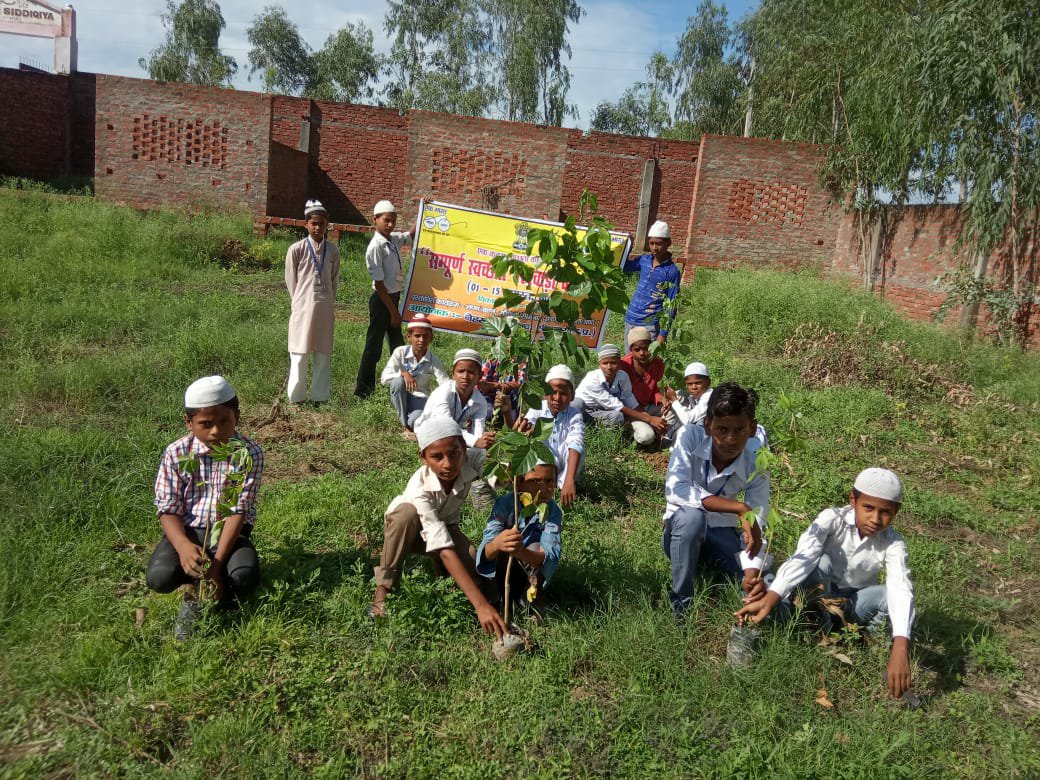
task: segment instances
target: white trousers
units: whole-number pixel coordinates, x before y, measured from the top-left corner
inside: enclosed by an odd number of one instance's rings
[[[306,383],[308,368],[308,358],[311,358],[311,371],[310,400],[314,402],[323,402],[328,401],[331,395],[331,369],[331,355],[326,353],[314,352],[312,353],[290,353],[290,367],[287,390],[290,402],[297,403],[307,400],[307,387]]]

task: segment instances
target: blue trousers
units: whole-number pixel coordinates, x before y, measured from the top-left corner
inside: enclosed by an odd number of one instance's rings
[[[816,568],[805,580],[802,587],[823,586],[824,591],[822,595],[829,598],[844,598],[844,614],[846,622],[864,626],[869,633],[874,634],[883,630],[888,618],[887,592],[884,584],[871,585],[863,588],[841,588],[831,584],[833,568],[829,556],[823,554]]]
[[[743,575],[738,555],[744,549],[742,537],[738,528],[728,527],[708,527],[706,513],[701,509],[685,507],[675,513],[666,521],[662,539],[662,549],[671,562],[672,580],[669,596],[673,611],[678,615],[683,615],[692,600],[694,589],[694,582],[700,563],[706,561],[712,564],[725,575],[738,580],[742,579]]]

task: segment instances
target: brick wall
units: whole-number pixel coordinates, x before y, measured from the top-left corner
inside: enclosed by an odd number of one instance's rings
[[[298,149],[272,140],[270,144],[268,172],[266,214],[276,216],[302,216],[303,206],[308,198],[307,188],[308,176],[308,154]]]
[[[0,121],[0,173],[42,179],[49,179],[66,173],[67,147],[67,121],[69,82],[68,77],[11,69],[0,69],[0,95],[6,108]]]
[[[262,95],[217,88],[97,75],[95,81],[96,118],[95,137],[95,192],[99,198],[148,208],[170,204],[242,209],[254,213],[266,208],[271,116],[271,98]]]
[[[756,139],[708,135],[701,138],[698,172],[685,252],[692,261],[685,272],[691,274],[695,264],[714,266],[745,264],[768,266],[830,265],[841,211],[818,183],[818,171],[823,152],[819,146]]]

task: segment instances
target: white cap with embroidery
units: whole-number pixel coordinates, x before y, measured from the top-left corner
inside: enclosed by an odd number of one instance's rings
[[[902,486],[899,478],[892,470],[876,467],[872,467],[861,471],[854,483],[854,488],[861,493],[880,499],[891,501],[897,503],[902,503]]]
[[[656,238],[671,239],[669,223],[658,220],[650,228],[647,234],[647,238]]]
[[[232,385],[222,376],[214,375],[201,378],[192,383],[186,390],[184,398],[184,407],[190,409],[198,409],[220,405],[230,400],[236,396],[236,392]]]

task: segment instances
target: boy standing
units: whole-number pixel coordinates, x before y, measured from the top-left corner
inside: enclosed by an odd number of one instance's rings
[[[472,482],[480,475],[485,455],[484,451],[467,449],[458,424],[448,417],[435,417],[418,424],[415,431],[423,464],[411,477],[402,494],[393,499],[385,513],[384,544],[375,576],[377,585],[368,614],[372,618],[385,615],[385,596],[399,584],[404,556],[416,552],[424,552],[458,584],[473,606],[483,630],[501,637],[507,630],[503,619],[482,593],[478,584],[474,550],[459,527],[460,510],[466,499]]]
[[[770,475],[756,472],[755,461],[760,442],[754,438],[757,394],[732,383],[724,383],[716,389],[708,406],[704,426],[687,425],[673,448],[666,475],[666,507],[662,548],[671,562],[672,583],[669,595],[674,613],[682,618],[692,600],[695,576],[702,561],[710,561],[725,575],[742,581],[742,587],[749,596],[760,596],[766,589],[758,577],[764,561],[760,556],[763,518],[768,514]],[[754,521],[747,516],[752,513],[757,516]],[[735,498],[743,491],[744,500]]]
[[[866,627],[871,634],[883,631],[887,617],[891,619],[893,637],[887,671],[889,694],[898,699],[910,688],[911,677],[908,651],[914,615],[914,596],[907,560],[907,549],[904,539],[890,526],[902,503],[902,487],[898,476],[886,468],[868,468],[857,475],[847,506],[825,509],[801,535],[796,552],[780,568],[768,591],[755,599],[745,598],[745,606],[735,613],[739,623],[749,620],[756,624],[762,622],[781,601],[787,599],[796,587],[803,584],[822,585],[825,596],[843,599],[845,620]],[[878,576],[882,570],[886,573],[884,584],[878,584]]]
[[[218,602],[246,596],[259,584],[259,564],[256,551],[250,539],[255,518],[255,505],[263,467],[263,453],[259,446],[238,433],[239,404],[235,389],[222,376],[210,376],[198,380],[188,387],[184,399],[184,418],[189,434],[170,444],[164,451],[155,484],[155,505],[164,535],[148,563],[146,578],[148,586],[155,591],[166,594],[181,586],[195,583],[204,576],[213,582]],[[211,454],[213,446],[226,444],[233,437],[246,447],[253,465],[245,476],[238,499],[224,523],[216,545],[205,539],[206,529],[220,519],[218,508],[232,465],[226,461],[216,461]],[[186,593],[174,626],[174,636],[181,641],[187,639],[199,611],[193,594]],[[212,559],[208,569],[203,569],[207,558]]]
[[[368,396],[376,389],[375,372],[382,353],[382,342],[385,337],[392,351],[404,344],[400,329],[402,319],[399,309],[401,291],[404,283],[403,264],[400,248],[410,242],[414,234],[414,227],[406,232],[393,232],[397,219],[396,209],[389,200],[381,200],[375,205],[373,223],[375,231],[366,252],[366,268],[372,281],[373,291],[369,299],[369,309],[370,321],[355,387],[355,395],[362,399]]]
[[[673,261],[669,248],[671,244],[670,227],[666,222],[656,221],[648,232],[648,247],[651,251],[635,259],[626,261],[623,266],[624,273],[639,272],[639,281],[625,316],[625,335],[626,341],[631,328],[637,326],[647,327],[658,341],[664,342],[668,333],[661,329],[660,322],[666,299],[672,306],[678,292],[681,273]]]
[[[674,416],[669,413],[671,403],[663,399],[658,386],[665,369],[664,361],[659,357],[650,358],[649,349],[652,338],[651,332],[646,327],[636,326],[627,331],[629,354],[620,360],[620,369],[628,375],[639,410],[647,415],[647,420],[632,419],[633,438],[638,445],[649,447],[656,446],[667,431]]]
[[[289,246],[285,260],[285,283],[291,297],[291,311],[288,336],[290,367],[287,390],[290,403],[300,403],[308,399],[307,386],[308,360],[313,364],[309,398],[317,404],[330,399],[330,368],[335,322],[334,308],[340,273],[340,256],[338,247],[326,240],[328,224],[327,211],[320,201],[308,200],[305,207],[307,237]]]
[[[535,589],[535,599],[544,591],[558,566],[561,554],[560,535],[562,512],[552,497],[556,486],[557,478],[555,464],[539,463],[518,480],[517,491],[531,495],[535,504],[546,503],[545,512],[517,522],[514,492],[505,493],[496,500],[476,554],[476,569],[480,575],[496,582],[500,602],[504,599],[505,581],[509,556],[517,558],[511,574],[511,598],[520,599],[530,587]]]
[[[435,378],[438,386],[449,380],[441,360],[429,349],[433,338],[432,326],[425,314],[419,313],[407,324],[408,344],[394,349],[381,375],[381,383],[389,388],[392,403],[402,423],[405,433],[415,440],[412,431],[425,406]]]
[[[573,373],[568,366],[561,364],[552,367],[546,375],[546,384],[549,390],[545,395],[540,409],[531,409],[518,424],[518,430],[525,433],[531,430],[538,419],[553,419],[553,430],[546,442],[547,447],[553,452],[557,476],[557,484],[561,491],[560,502],[564,507],[569,507],[576,498],[576,479],[584,464],[584,420],[581,412],[570,404],[574,396]]]

